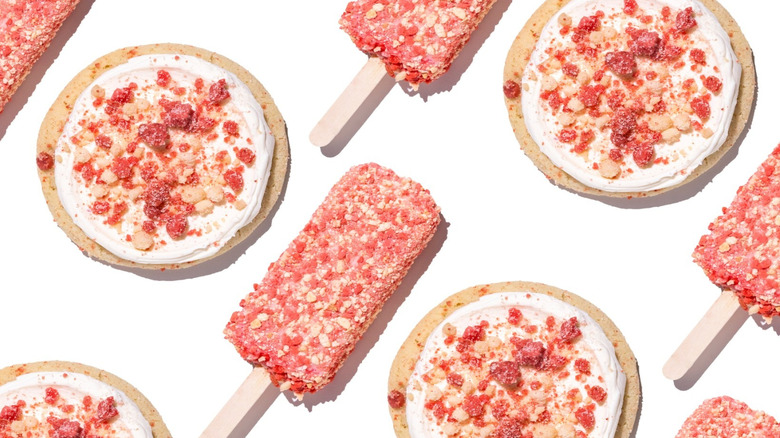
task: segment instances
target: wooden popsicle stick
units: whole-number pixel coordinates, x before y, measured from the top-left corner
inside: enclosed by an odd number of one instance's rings
[[[200,436],[200,438],[229,438],[246,416],[254,405],[269,388],[278,391],[271,383],[270,377],[267,371],[262,367],[255,367],[252,371]]]
[[[379,83],[387,74],[384,64],[378,57],[370,57],[366,63],[313,129],[310,134],[310,140],[315,146],[323,147],[329,144],[338,134]]]
[[[732,292],[727,290],[722,293],[665,364],[663,368],[664,376],[673,380],[677,380],[683,377],[727,323],[741,308],[737,296]]]

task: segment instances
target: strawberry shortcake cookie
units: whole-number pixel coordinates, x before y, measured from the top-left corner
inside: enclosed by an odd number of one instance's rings
[[[517,37],[508,56],[504,73],[504,95],[513,128],[525,152],[543,172],[557,184],[583,193],[627,197],[657,194],[690,181],[714,165],[737,140],[748,119],[755,93],[755,74],[750,47],[732,17],[715,0],[547,0],[537,11]]]
[[[110,373],[77,363],[52,361],[17,365],[0,369],[0,438],[51,437],[138,438],[170,438],[170,433],[155,408],[137,389]]]
[[[597,307],[571,293],[538,283],[510,282],[468,288],[450,297],[430,312],[417,326],[401,348],[391,368],[388,399],[396,433],[400,437],[558,437],[628,437],[633,430],[638,409],[640,386],[635,358],[619,330]]]
[[[268,215],[279,194],[287,168],[288,150],[284,121],[263,86],[243,68],[217,54],[183,45],[162,44],[121,49],[97,60],[70,83],[51,108],[40,131],[36,161],[47,202],[57,222],[83,251],[103,261],[136,267],[166,268],[192,265],[222,253],[248,235]]]

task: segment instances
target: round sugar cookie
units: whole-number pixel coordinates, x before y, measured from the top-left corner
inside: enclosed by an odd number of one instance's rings
[[[557,166],[540,148],[530,134],[521,108],[523,96],[527,89],[523,81],[523,76],[544,26],[571,0],[546,0],[535,12],[516,37],[507,55],[503,76],[505,86],[510,80],[518,86],[510,84],[514,90],[505,90],[504,97],[512,128],[524,152],[549,180],[560,186],[583,194],[627,198],[650,196],[660,194],[681,186],[697,178],[715,165],[737,141],[743,131],[750,116],[755,96],[756,78],[752,51],[737,23],[722,5],[714,0],[699,0],[703,5],[712,12],[730,39],[731,46],[742,69],[736,103],[730,125],[725,133],[726,139],[719,148],[711,153],[696,167],[691,170],[680,170],[673,176],[666,176],[672,185],[655,189],[621,189],[615,188],[608,190],[587,185]],[[583,153],[577,148],[582,136],[577,136],[571,143],[570,154]],[[653,160],[660,162],[676,159],[650,154],[649,168],[653,166]],[[618,162],[632,160],[632,152],[622,151],[626,154],[618,158]],[[666,142],[663,138],[655,145],[656,151]],[[691,115],[691,120],[698,122],[697,116],[685,108]],[[609,134],[609,127],[596,126],[601,130]],[[687,50],[681,58],[688,59],[689,54]],[[578,26],[576,22],[569,25],[572,29]],[[683,136],[693,128],[681,131]],[[643,0],[638,0],[638,6],[642,8]],[[590,140],[585,139],[582,148],[587,149],[584,145]],[[597,166],[602,163],[594,161],[592,165]],[[601,51],[609,51],[603,46]]]
[[[45,199],[55,220],[77,246],[89,256],[108,263],[134,268],[167,269],[188,267],[209,260],[226,252],[250,235],[269,214],[277,201],[285,180],[289,159],[289,148],[285,122],[271,96],[254,76],[241,66],[219,54],[195,47],[178,44],[155,44],[123,48],[100,57],[73,78],[57,98],[44,119],[39,132],[36,161]],[[77,139],[70,137],[75,149],[91,148],[100,152],[99,146],[105,148],[101,163],[92,163],[98,159],[88,157],[89,171],[98,175],[86,175],[91,179],[82,190],[101,190],[99,194],[92,194],[90,199],[103,200],[98,196],[110,196],[125,185],[127,180],[121,178],[122,167],[114,168],[117,159],[136,160],[135,164],[125,160],[124,177],[130,172],[129,180],[134,180],[127,188],[124,196],[139,209],[144,208],[142,220],[136,219],[132,230],[123,229],[116,234],[133,245],[112,252],[88,236],[65,209],[61,201],[55,181],[56,168],[62,160],[55,149],[77,100],[83,92],[91,94],[95,106],[104,104],[108,115],[110,104],[120,108],[122,115],[131,120],[129,131],[132,141],[112,139],[110,134],[122,134],[116,129],[110,130],[108,142],[100,143],[101,125],[80,131]],[[163,99],[150,103],[144,99],[130,98],[130,109],[115,103],[122,104],[121,95],[117,97],[112,89],[96,91],[90,85],[98,78],[115,67],[127,68],[132,59],[136,62],[146,55],[152,58],[170,56],[177,60],[195,58],[194,63],[204,61],[231,74],[246,86],[261,109],[268,129],[258,129],[272,135],[274,141],[272,157],[265,154],[263,164],[270,164],[270,173],[263,193],[251,186],[256,193],[244,189],[245,182],[262,180],[263,176],[255,177],[247,173],[260,159],[260,144],[253,152],[251,138],[242,136],[251,129],[224,124],[228,117],[223,115],[221,120],[207,117],[221,111],[221,102],[233,100],[219,95],[219,85],[201,82],[181,84],[158,74],[157,84],[163,84],[171,90],[163,89],[170,97],[163,108]],[[208,215],[223,208],[236,210],[249,209],[259,197],[261,204],[254,218],[247,219],[239,229],[228,228],[220,218],[211,220]],[[166,162],[176,166],[177,174],[155,175],[151,178],[141,172],[138,158],[154,152],[164,152]],[[192,259],[169,257],[156,260],[145,256],[159,248],[169,249],[189,238],[197,240],[198,255]],[[193,145],[174,144],[173,135],[163,139],[147,126],[143,138],[140,131],[142,123],[153,127],[166,126],[171,134],[176,129],[184,135],[195,132],[210,144],[204,149],[198,139],[192,140]],[[104,220],[103,224],[116,225],[111,222],[118,216],[120,224],[125,211],[110,202],[100,205],[96,200],[87,213]],[[183,92],[205,99],[224,100],[204,111],[200,102],[183,111],[174,105]],[[214,164],[210,161],[192,172],[185,168],[194,155],[197,159],[197,166],[201,165],[202,151],[223,140],[225,144],[223,153],[206,159],[219,162]],[[159,179],[169,191],[161,201],[146,193],[152,179]],[[215,179],[209,174],[205,177],[199,173],[207,164],[224,166],[224,176]],[[231,238],[228,232],[218,244],[208,240],[220,226],[234,230]],[[112,169],[110,183],[101,180],[107,173],[105,169]],[[206,218],[195,227],[190,224],[196,216]],[[82,148],[75,143],[83,138],[90,143]],[[158,208],[157,212],[146,213],[147,204],[153,204],[150,208]],[[80,157],[70,158],[77,165],[81,164]],[[248,203],[241,198],[243,192],[247,192]],[[185,186],[194,187],[188,193],[184,194]],[[169,159],[171,150],[175,151],[174,161]],[[160,217],[160,208],[168,208]],[[136,144],[132,154],[129,144]],[[82,166],[81,178],[86,179]],[[262,121],[253,122],[262,126]],[[104,160],[115,160],[109,164]],[[109,118],[109,125],[115,122]]]
[[[634,355],[622,334],[612,321],[596,306],[584,299],[570,292],[539,283],[516,281],[482,285],[468,288],[449,297],[427,314],[412,331],[400,348],[392,364],[388,382],[389,409],[396,435],[401,438],[410,438],[406,407],[408,400],[406,395],[409,382],[428,339],[436,327],[455,311],[488,295],[506,293],[532,293],[548,296],[568,304],[585,313],[598,324],[608,340],[612,343],[617,360],[621,367],[626,380],[621,413],[614,437],[625,438],[630,436],[634,428],[638,413],[641,394],[641,387],[637,363]],[[400,407],[393,407],[393,395],[404,394],[404,405]]]
[[[130,384],[115,375],[99,369],[78,363],[61,361],[45,361],[25,364],[21,364],[10,366],[0,369],[0,394],[4,386],[15,381],[22,376],[34,373],[48,373],[79,374],[94,379],[119,391],[136,405],[149,425],[154,438],[170,438],[171,435],[160,414],[143,394]],[[93,403],[97,403],[101,400],[92,399]]]

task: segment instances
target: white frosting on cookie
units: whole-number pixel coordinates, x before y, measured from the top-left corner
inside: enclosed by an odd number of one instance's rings
[[[252,221],[259,212],[269,176],[275,140],[264,118],[263,110],[246,84],[229,71],[194,56],[155,54],[135,57],[104,73],[80,94],[56,147],[55,180],[60,201],[66,211],[87,236],[118,257],[138,263],[151,264],[179,263],[202,259],[216,254],[237,231]],[[143,191],[148,182],[143,179],[137,165],[132,176],[133,189],[123,189],[121,180],[105,184],[86,184],[74,167],[87,156],[97,169],[111,169],[111,162],[117,157],[146,157],[155,153],[159,163],[160,152],[140,141],[134,153],[102,149],[85,129],[84,122],[106,120],[105,107],[93,105],[95,88],[104,90],[106,100],[111,97],[113,91],[133,83],[138,84],[130,110],[134,117],[129,136],[115,129],[107,131],[115,146],[137,139],[138,126],[143,123],[162,122],[162,110],[158,104],[161,99],[190,104],[194,110],[201,106],[210,84],[225,79],[230,97],[217,106],[219,113],[218,124],[207,134],[197,136],[183,129],[169,129],[171,143],[175,149],[184,143],[197,146],[178,154],[178,160],[188,163],[190,170],[200,175],[200,187],[209,193],[204,215],[196,211],[187,215],[188,234],[181,238],[169,238],[165,226],[158,226],[152,234],[154,245],[146,248],[133,242],[133,237],[149,219],[144,212]],[[243,167],[243,189],[234,193],[219,176],[214,175],[213,166],[220,151],[226,167]],[[92,206],[106,197],[127,203],[119,225],[106,223],[106,219],[112,212],[96,214]],[[236,148],[249,148],[254,154],[254,160],[249,164],[238,161]],[[226,119],[237,123],[238,135],[230,139],[222,124]],[[158,70],[164,70],[170,74],[170,86],[162,87],[156,85]],[[198,78],[203,81],[201,94],[195,93],[193,85]],[[179,194],[190,183],[177,185],[171,195]],[[185,89],[184,94],[176,94],[176,84]],[[227,195],[235,195],[235,199],[219,200]],[[99,130],[112,127],[104,121]],[[212,203],[211,190],[217,190]]]
[[[150,425],[136,404],[121,391],[96,379],[82,374],[69,372],[35,372],[21,375],[14,380],[0,387],[0,407],[13,406],[22,400],[25,405],[22,409],[21,419],[11,423],[8,427],[10,431],[32,432],[34,436],[50,436],[44,434],[53,427],[46,419],[50,417],[78,422],[82,428],[92,419],[99,402],[113,396],[114,406],[118,412],[117,416],[102,424],[108,425],[107,429],[100,428],[97,432],[98,436],[132,438],[153,438]],[[59,393],[54,403],[46,402],[46,391],[49,387]],[[87,396],[91,399],[90,408],[86,410],[84,401]]]
[[[638,0],[639,12],[630,17],[623,13],[624,0],[572,0],[553,16],[542,31],[523,76],[522,112],[528,132],[544,154],[558,167],[585,185],[608,192],[648,191],[673,186],[685,180],[709,155],[718,150],[727,138],[739,90],[741,67],[731,46],[729,37],[720,24],[716,16],[697,0]],[[602,11],[607,15],[602,20],[598,38],[604,37],[606,28],[614,30],[619,37],[629,25],[639,29],[658,30],[641,22],[638,17],[642,15],[651,15],[658,21],[664,7],[670,7],[674,14],[688,7],[692,8],[697,26],[686,33],[693,43],[679,59],[685,62],[684,66],[663,72],[659,66],[646,57],[637,56],[638,71],[642,75],[651,70],[659,71],[659,79],[643,79],[645,88],[639,87],[640,92],[649,87],[658,87],[658,97],[677,112],[697,121],[686,101],[675,96],[681,90],[686,79],[692,79],[699,90],[704,91],[702,77],[715,76],[722,82],[722,90],[710,94],[711,116],[702,123],[702,129],[680,129],[679,136],[671,130],[668,134],[674,141],[665,138],[655,145],[654,162],[648,166],[638,166],[628,153],[621,164],[619,174],[606,177],[599,171],[599,164],[614,146],[610,140],[611,130],[608,125],[601,127],[582,110],[569,113],[576,120],[584,120],[596,135],[586,152],[573,152],[574,144],[562,142],[558,134],[572,121],[568,117],[552,113],[541,96],[545,88],[544,82],[551,78],[562,84],[569,84],[562,69],[541,74],[537,68],[551,58],[550,48],[557,50],[563,41],[570,45],[572,32],[561,36],[561,21],[571,18],[571,29],[575,28],[582,18]],[[702,50],[706,56],[706,64],[694,66],[688,54],[693,47]],[[604,53],[615,50],[629,51],[628,47],[601,45],[598,54],[603,63]],[[612,114],[603,102],[600,107],[602,114]],[[647,122],[649,115],[640,116],[640,122]]]
[[[564,368],[551,374],[538,372],[532,368],[523,366],[520,386],[516,396],[519,401],[515,402],[531,418],[548,409],[552,417],[547,424],[526,424],[524,430],[542,433],[541,428],[554,427],[560,436],[573,436],[575,428],[584,429],[575,423],[573,410],[578,404],[571,406],[571,399],[566,395],[572,390],[577,390],[581,399],[588,400],[585,385],[599,386],[606,390],[606,399],[595,405],[594,416],[595,424],[587,436],[610,438],[614,435],[621,412],[626,379],[615,355],[614,347],[597,323],[582,310],[547,295],[519,291],[487,295],[454,311],[432,331],[416,364],[407,387],[406,415],[411,438],[446,437],[457,431],[462,436],[476,436],[493,431],[500,421],[494,417],[492,408],[482,418],[488,425],[476,430],[472,427],[473,420],[468,418],[454,422],[437,420],[425,404],[435,399],[444,400],[445,406],[453,407],[463,400],[464,394],[479,395],[492,393],[491,398],[504,389],[493,381],[489,382],[493,389],[476,390],[472,387],[479,384],[467,373],[470,368],[460,362],[461,354],[457,352],[458,340],[453,341],[450,336],[453,331],[462,336],[467,327],[479,325],[483,320],[489,323],[484,336],[488,353],[483,354],[483,363],[505,360],[511,362],[513,345],[510,339],[514,336],[544,343],[547,317],[553,316],[558,323],[576,316],[582,335],[573,341],[577,356],[569,357]],[[457,389],[435,368],[444,360],[451,360],[449,370],[464,376],[464,383]],[[587,360],[590,365],[590,375],[578,374],[575,369],[575,357]],[[522,322],[516,326],[508,322],[509,308],[519,309],[522,314]],[[536,333],[526,333],[525,326],[537,326],[540,330]],[[541,382],[541,388],[538,392],[531,386],[533,381]],[[454,412],[451,416],[458,420],[464,418],[462,413]],[[527,395],[519,395],[527,390]]]

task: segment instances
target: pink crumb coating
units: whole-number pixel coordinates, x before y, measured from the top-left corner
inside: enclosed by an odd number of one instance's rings
[[[675,438],[780,438],[780,424],[771,416],[759,411],[752,410],[744,403],[727,396],[722,396],[704,401],[684,423]]]
[[[49,45],[63,22],[72,12],[79,0],[0,0],[0,113],[32,67]]]
[[[305,227],[276,261],[271,264],[265,277],[241,303],[242,309],[233,314],[225,330],[226,336],[246,361],[266,368],[277,386],[299,393],[316,391],[332,380],[336,372],[433,235],[440,221],[439,209],[427,190],[411,179],[399,177],[390,170],[372,163],[353,167],[337,182]]]
[[[405,80],[412,84],[429,83],[445,73],[488,11],[495,0],[453,0],[449,1],[433,0],[357,0],[349,3],[340,20],[341,27],[346,31],[360,50],[371,56],[382,58],[390,75],[399,80]]]
[[[711,281],[722,288],[730,290],[736,293],[742,306],[752,312],[757,312],[768,318],[778,314],[780,303],[780,291],[777,274],[780,263],[780,186],[780,169],[777,164],[780,157],[780,147],[778,145],[745,185],[740,187],[733,202],[709,227],[710,233],[703,236],[693,254],[694,261],[702,267]]]

